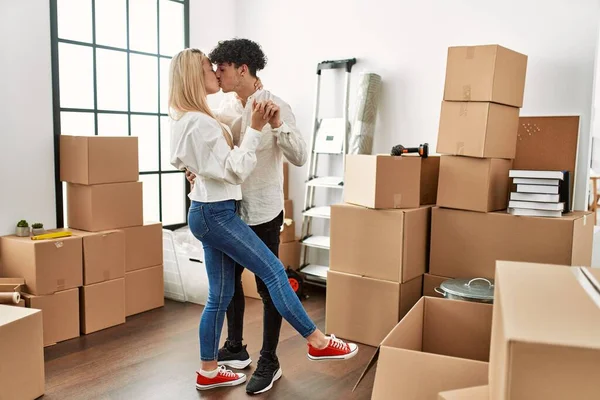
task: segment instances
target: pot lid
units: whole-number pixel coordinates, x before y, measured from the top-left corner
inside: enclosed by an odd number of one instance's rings
[[[442,290],[450,294],[468,298],[483,300],[493,300],[494,296],[494,281],[483,278],[475,278],[471,279],[453,279],[444,281],[440,286]]]

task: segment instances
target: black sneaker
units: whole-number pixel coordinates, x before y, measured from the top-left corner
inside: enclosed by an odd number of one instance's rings
[[[239,369],[244,369],[250,365],[252,361],[246,349],[246,345],[242,346],[240,352],[235,352],[231,351],[226,341],[224,346],[218,351],[218,365],[220,366],[224,365],[230,368]]]
[[[282,377],[282,370],[278,361],[278,360],[273,361],[261,356],[259,359],[257,368],[250,379],[246,387],[246,392],[249,394],[258,394],[266,392],[272,388],[275,381]]]

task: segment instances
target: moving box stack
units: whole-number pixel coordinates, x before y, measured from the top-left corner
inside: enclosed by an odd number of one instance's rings
[[[329,270],[327,276],[326,331],[352,341],[376,346],[421,297],[423,276],[427,268],[431,204],[435,205],[440,158],[433,156],[426,158],[409,155],[396,157],[385,155],[347,155],[344,182],[344,203],[331,206],[331,238]]]

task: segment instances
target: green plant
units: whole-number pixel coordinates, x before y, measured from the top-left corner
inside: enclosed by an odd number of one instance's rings
[[[41,223],[33,223],[32,226],[33,229],[39,229],[43,228],[43,224]]]
[[[28,222],[25,220],[21,220],[17,223],[17,227],[29,227]]]

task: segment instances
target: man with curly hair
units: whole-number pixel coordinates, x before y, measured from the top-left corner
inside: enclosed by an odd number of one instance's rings
[[[294,114],[288,104],[268,91],[262,89],[256,73],[266,67],[267,59],[260,46],[251,40],[237,38],[220,42],[209,54],[209,58],[216,67],[216,75],[222,90],[226,95],[219,108],[215,112],[218,119],[230,127],[236,144],[241,143],[246,128],[251,122],[252,105],[255,101],[278,106],[279,110],[263,130],[262,140],[257,150],[257,166],[242,185],[242,199],[239,210],[241,217],[277,257],[279,249],[279,236],[284,217],[283,180],[283,156],[292,164],[298,166],[305,165],[307,158],[306,143],[296,126]],[[247,393],[256,394],[268,391],[281,376],[282,372],[276,352],[282,322],[282,318],[273,303],[265,284],[256,276],[257,289],[263,301],[263,343],[257,367],[246,387]],[[235,272],[235,293],[227,311],[228,336],[224,346],[218,352],[218,363],[233,368],[243,369],[250,365],[252,361],[243,342],[243,323],[245,303],[241,277],[245,267],[236,263]],[[194,176],[188,173],[188,181],[193,182]]]

